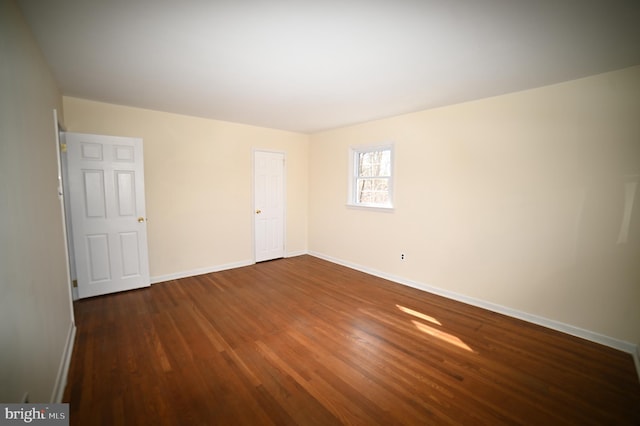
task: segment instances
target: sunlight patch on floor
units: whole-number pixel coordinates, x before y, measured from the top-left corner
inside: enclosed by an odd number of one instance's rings
[[[451,334],[418,321],[414,320],[411,320],[412,324],[420,331],[448,343],[465,350],[472,352],[474,352],[470,347],[459,338]],[[396,304],[396,307],[403,312],[436,325],[442,326],[441,322],[430,316],[401,305]]]
[[[432,317],[411,309],[400,305],[396,304],[396,307],[403,312],[416,317],[441,326],[442,324],[436,319]]]
[[[416,321],[412,319],[412,322],[417,329],[423,332],[453,345],[471,352],[474,352],[470,347],[457,337],[448,333],[442,331]]]

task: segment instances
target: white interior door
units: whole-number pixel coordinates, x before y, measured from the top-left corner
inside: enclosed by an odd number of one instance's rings
[[[79,298],[83,298],[142,287],[150,285],[148,262],[142,140],[135,138],[118,137],[72,133],[65,133],[72,236]]]
[[[254,151],[254,197],[255,221],[254,225],[255,239],[255,258],[257,262],[284,257],[284,236],[285,232],[284,225],[285,206],[284,193],[284,153]]]

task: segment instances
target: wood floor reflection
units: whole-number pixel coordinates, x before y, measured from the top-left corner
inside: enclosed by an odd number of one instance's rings
[[[226,425],[441,424],[471,425],[486,424],[640,424],[640,386],[631,355],[554,331],[400,285],[309,256],[299,256],[155,285],[144,289],[75,302],[77,335],[64,402],[70,402],[71,425],[106,424]]]

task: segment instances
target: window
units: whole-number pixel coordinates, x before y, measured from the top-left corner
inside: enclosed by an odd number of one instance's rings
[[[393,145],[383,145],[385,146],[365,147],[352,147],[350,152],[351,162],[350,160],[351,169],[350,178],[349,205],[369,207],[392,208],[392,183]]]

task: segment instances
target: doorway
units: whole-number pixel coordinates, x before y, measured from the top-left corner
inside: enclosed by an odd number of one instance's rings
[[[254,235],[255,261],[260,262],[284,257],[285,251],[284,243],[285,239],[285,154],[280,152],[260,151],[254,151]]]

